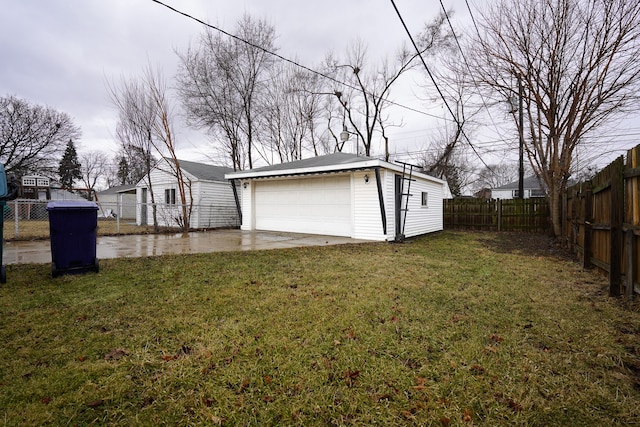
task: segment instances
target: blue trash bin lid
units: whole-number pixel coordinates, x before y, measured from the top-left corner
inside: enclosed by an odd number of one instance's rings
[[[83,201],[55,201],[47,203],[47,211],[58,210],[98,210],[98,206],[95,202]]]
[[[4,166],[5,165],[0,163],[0,197],[4,197],[7,196],[8,192],[7,180]]]

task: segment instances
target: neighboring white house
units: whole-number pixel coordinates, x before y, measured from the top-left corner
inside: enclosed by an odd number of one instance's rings
[[[403,165],[385,162],[381,160],[344,153],[336,153],[298,161],[227,174],[226,178],[237,181],[242,189],[242,230],[262,230],[343,236],[359,239],[391,241],[443,230],[443,200],[445,189],[445,182],[414,170],[409,181],[409,166],[403,171]],[[409,197],[400,194],[411,193]]]
[[[97,193],[97,201],[101,208],[98,213],[106,216],[110,213],[117,216],[121,219],[126,220],[136,220],[136,184],[130,184],[128,185],[124,185],[112,187],[106,190]]]
[[[535,176],[525,177],[523,182],[524,196],[525,199],[532,198],[541,198],[546,197],[546,193],[538,178]],[[497,188],[491,189],[491,198],[498,199],[513,199],[518,197],[519,182],[516,181]]]
[[[187,161],[178,160],[181,169],[186,181],[190,186],[190,192],[193,198],[192,211],[190,221],[191,228],[208,228],[237,227],[240,223],[238,207],[238,199],[234,196],[235,192],[231,182],[225,179],[225,174],[234,171],[230,168]],[[154,195],[158,225],[170,227],[179,227],[181,219],[182,211],[177,179],[171,171],[170,164],[171,160],[164,158],[153,168],[150,174],[151,185]],[[136,184],[136,198],[137,202],[136,223],[140,225],[153,225],[153,206],[146,178]],[[187,201],[190,201],[189,192],[187,188]]]

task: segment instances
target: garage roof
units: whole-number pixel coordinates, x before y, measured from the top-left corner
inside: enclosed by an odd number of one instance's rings
[[[306,159],[285,163],[256,168],[246,171],[242,171],[231,173],[224,175],[228,179],[237,179],[260,178],[327,173],[363,169],[369,169],[382,167],[401,172],[403,167],[374,158],[347,153],[334,153],[328,155],[313,157]],[[444,183],[441,180],[418,172],[414,169],[414,175],[419,175],[423,177],[434,181]]]

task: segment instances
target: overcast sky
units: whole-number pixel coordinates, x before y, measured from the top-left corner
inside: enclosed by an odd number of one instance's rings
[[[168,79],[173,78],[177,64],[176,50],[183,50],[191,43],[195,43],[203,30],[201,25],[150,0],[0,0],[0,96],[15,95],[35,103],[44,104],[68,113],[81,128],[83,135],[78,144],[78,151],[103,150],[113,154],[118,147],[113,138],[117,115],[107,96],[104,81],[139,75],[147,63],[162,69]],[[231,32],[243,13],[268,20],[276,29],[281,54],[313,68],[330,51],[341,53],[349,42],[359,37],[366,43],[371,58],[388,56],[402,43],[408,40],[390,0],[327,0],[315,1],[281,0],[163,0],[169,5]],[[404,127],[389,130],[391,140],[401,149],[418,149],[425,146],[432,130],[444,124],[406,111],[394,111],[394,121],[403,121]],[[440,9],[440,1],[410,0],[395,0],[411,32],[416,35],[425,23],[437,15]],[[204,160],[207,150],[204,134],[182,130],[180,134],[178,153],[180,157],[192,160]],[[419,83],[415,79],[393,93],[393,99],[414,108],[445,116],[445,111],[439,108],[428,110],[429,106],[415,96],[415,85]],[[469,26],[467,3],[463,0],[443,0],[445,7],[454,9],[453,24],[457,27]],[[473,12],[482,0],[467,0]],[[484,138],[496,138],[495,131],[487,130]]]
[[[167,78],[173,78],[177,64],[176,50],[184,50],[190,42],[195,43],[203,29],[201,25],[149,0],[0,0],[3,12],[0,16],[0,95],[14,95],[67,112],[82,129],[83,135],[79,143],[78,151],[100,149],[112,151],[117,147],[113,137],[117,115],[105,91],[105,80],[138,75],[147,63],[161,68]],[[197,0],[187,1],[166,0],[165,3],[228,31],[232,31],[238,19],[246,12],[257,18],[266,18],[276,29],[281,54],[313,68],[330,50],[340,54],[348,43],[359,37],[367,44],[371,58],[389,56],[407,37],[389,0],[333,0],[311,1],[289,0]],[[397,0],[397,4],[410,28],[416,33],[439,12],[439,3],[421,0]],[[421,138],[419,129],[424,129],[423,118],[399,112],[397,118],[405,123],[405,128],[394,131],[404,138],[405,145]],[[198,133],[182,131],[178,153],[198,161],[199,154],[192,146],[203,146],[204,136]],[[405,91],[394,98],[417,108],[422,108],[422,102]],[[456,2],[444,0],[445,7],[453,7]],[[454,20],[466,15],[461,7]]]

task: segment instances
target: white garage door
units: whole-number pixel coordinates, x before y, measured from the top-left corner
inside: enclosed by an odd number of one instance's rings
[[[255,181],[255,227],[259,230],[266,230],[342,236],[350,237],[352,233],[350,176],[346,175],[270,181]]]

